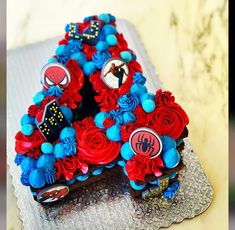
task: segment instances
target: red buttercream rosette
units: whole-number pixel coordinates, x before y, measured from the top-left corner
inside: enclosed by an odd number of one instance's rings
[[[90,164],[107,164],[115,160],[115,159],[118,155],[120,151],[121,143],[119,142],[114,142],[108,139],[104,130],[99,129],[93,122],[92,126],[91,123],[78,130],[76,128],[81,127],[81,123],[79,123],[79,126],[76,123],[74,126],[76,130],[77,132],[76,139],[77,137],[77,146],[78,154],[77,152],[78,158],[82,161],[84,161]],[[84,122],[85,124],[86,122],[86,118]]]

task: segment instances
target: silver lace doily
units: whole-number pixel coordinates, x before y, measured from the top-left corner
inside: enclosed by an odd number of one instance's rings
[[[141,200],[136,200],[131,197],[128,190],[128,182],[121,177],[113,177],[109,179],[79,190],[69,195],[65,202],[60,202],[50,207],[43,207],[33,200],[32,196],[28,188],[21,185],[20,180],[20,168],[13,163],[15,154],[14,149],[14,136],[20,128],[19,123],[20,116],[25,113],[25,109],[30,105],[32,96],[40,89],[39,80],[39,74],[35,76],[35,73],[39,73],[40,68],[55,50],[58,38],[38,44],[20,48],[13,51],[8,52],[8,72],[7,111],[8,139],[7,146],[9,170],[12,177],[12,183],[15,188],[15,193],[24,229],[36,230],[41,229],[48,230],[61,229],[90,229],[157,229],[161,227],[166,227],[174,223],[178,223],[187,218],[192,218],[206,210],[209,206],[212,200],[213,194],[213,190],[204,171],[197,158],[188,140],[185,140],[185,149],[183,153],[186,166],[180,175],[181,185],[180,190],[174,200],[168,201],[161,199],[153,198],[147,201]],[[145,75],[148,79],[147,86],[151,92],[162,86],[155,73],[154,69],[142,44],[138,34],[130,23],[122,20],[118,20],[119,31],[123,32],[131,47],[136,53]]]

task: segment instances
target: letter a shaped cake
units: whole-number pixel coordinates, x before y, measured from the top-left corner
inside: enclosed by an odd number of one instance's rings
[[[130,193],[137,198],[146,199],[154,196],[165,199],[173,199],[180,187],[178,176],[184,166],[182,154],[184,147],[184,138],[188,136],[187,126],[189,122],[188,116],[175,99],[171,92],[167,91],[157,90],[155,94],[149,93],[145,85],[146,78],[134,52],[129,47],[123,35],[117,31],[115,17],[110,14],[99,14],[101,15],[86,17],[82,23],[71,23],[65,26],[65,36],[59,43],[54,55],[48,61],[41,71],[42,90],[33,95],[33,104],[28,107],[27,113],[23,115],[20,121],[21,129],[15,136],[15,163],[21,167],[22,173],[20,179],[24,186],[29,186],[35,200],[43,204],[54,202],[65,198],[68,193],[115,174],[124,174],[122,178],[128,180]]]

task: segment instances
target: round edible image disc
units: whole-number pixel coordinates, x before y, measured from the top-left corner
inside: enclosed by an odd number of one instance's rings
[[[46,64],[42,69],[41,74],[41,82],[46,88],[50,88],[52,86],[56,86],[62,88],[60,89],[64,89],[67,88],[71,80],[71,77],[69,72],[67,68],[63,65],[59,63],[48,63],[50,64]]]
[[[102,73],[101,76],[103,81],[109,88],[116,89],[120,88],[124,83],[127,79],[129,74],[129,70],[127,65],[122,59],[116,58],[111,58],[113,59],[109,59],[104,65],[102,69]]]
[[[143,127],[135,130],[132,133],[129,140],[130,146],[133,152],[136,154],[144,157],[145,156],[149,156],[150,158],[154,158],[158,156],[161,153],[162,149],[162,143],[160,137],[152,130],[148,128]]]
[[[60,184],[58,184],[46,188],[39,192],[37,196],[37,200],[41,203],[49,203],[54,202],[64,197],[69,193],[69,189],[68,186]]]

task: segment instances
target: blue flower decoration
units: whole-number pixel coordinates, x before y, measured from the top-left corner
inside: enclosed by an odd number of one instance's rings
[[[52,86],[48,89],[47,94],[49,96],[54,96],[58,98],[60,98],[62,94],[62,92],[63,92],[61,88],[56,86]]]
[[[126,94],[122,95],[118,100],[118,104],[120,105],[120,110],[125,111],[133,111],[139,104],[139,100],[137,96],[133,94]]]
[[[57,59],[58,61],[59,62],[65,65],[70,56],[70,53],[67,51],[65,51],[61,54],[57,55]]]
[[[179,181],[174,181],[176,182],[172,182],[168,187],[168,188],[163,191],[163,196],[164,198],[170,200],[168,199],[173,199],[175,196],[180,187],[180,185]]]
[[[109,51],[105,50],[107,51],[98,51],[93,55],[92,60],[95,65],[98,69],[101,69],[106,61],[110,59],[111,55],[110,55]]]
[[[27,172],[22,172],[21,177],[20,179],[22,184],[26,186],[29,186],[30,185],[29,180],[29,173]]]
[[[133,77],[134,79],[134,83],[136,83],[144,85],[146,81],[146,79],[140,72],[136,72]]]
[[[47,184],[53,184],[56,180],[55,174],[56,172],[55,168],[50,168],[52,169],[47,169],[44,171],[45,175],[45,180]]]
[[[73,40],[69,40],[68,48],[69,48],[71,54],[74,53],[79,52],[82,48],[82,42],[79,40],[71,39]]]
[[[66,155],[69,156],[73,154],[76,154],[76,139],[74,138],[65,138],[63,142],[63,148]]]
[[[123,118],[122,111],[120,110],[113,110],[111,111],[110,112],[110,116],[116,123],[121,124],[123,123]]]
[[[19,166],[20,165],[22,161],[25,157],[23,154],[17,153],[19,154],[16,154],[14,161],[17,166]]]

